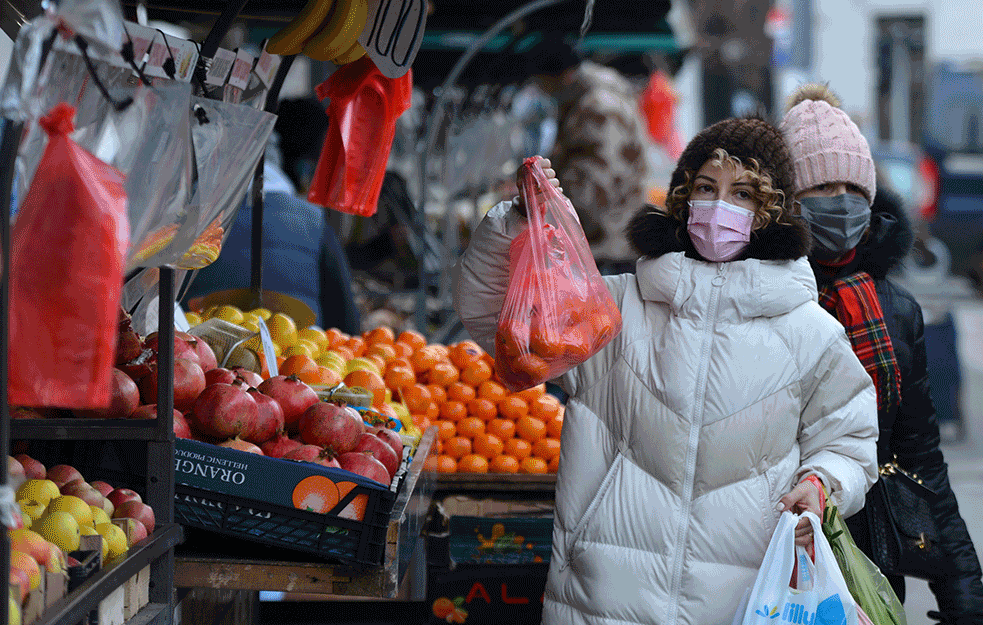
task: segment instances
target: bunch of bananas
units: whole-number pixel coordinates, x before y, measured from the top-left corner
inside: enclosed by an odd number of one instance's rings
[[[366,52],[357,40],[366,24],[368,17],[368,0],[309,0],[304,8],[294,19],[271,38],[267,46],[267,51],[273,54],[288,56],[302,53],[316,61],[332,61],[335,65],[343,65],[360,59]]]

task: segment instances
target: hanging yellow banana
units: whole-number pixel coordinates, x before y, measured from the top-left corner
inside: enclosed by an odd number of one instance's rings
[[[303,53],[313,59],[320,61],[326,61],[336,57],[347,50],[356,42],[368,19],[368,0],[337,0],[328,22],[319,32],[306,42],[303,48]]]
[[[309,0],[301,12],[288,24],[278,31],[270,40],[266,48],[269,53],[285,56],[299,54],[303,49],[305,42],[314,35],[328,16],[334,4],[334,0]]]
[[[356,61],[366,54],[366,50],[357,40],[351,47],[332,59],[332,63],[339,66],[347,64]]]

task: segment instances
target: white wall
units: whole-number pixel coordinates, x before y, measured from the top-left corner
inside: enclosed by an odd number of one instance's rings
[[[13,45],[13,41],[2,31],[0,31],[0,85],[4,84],[5,82],[10,60]]]

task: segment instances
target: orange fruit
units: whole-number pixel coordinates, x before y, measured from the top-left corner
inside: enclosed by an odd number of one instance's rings
[[[444,454],[430,455],[425,462],[424,469],[441,473],[455,473],[457,470],[457,461],[453,458]],[[428,469],[428,464],[431,468]]]
[[[546,383],[542,383],[512,394],[521,398],[527,402],[531,406],[534,401],[546,393]]]
[[[432,399],[429,389],[424,384],[414,383],[399,389],[399,394],[411,413],[426,413],[427,407],[431,403]]]
[[[533,443],[541,439],[546,437],[546,426],[543,421],[534,417],[527,415],[519,418],[516,422],[516,433],[518,437]]]
[[[449,355],[452,363],[462,370],[472,363],[480,361],[484,350],[472,340],[465,340],[451,346]]]
[[[373,396],[373,404],[377,405],[385,402],[387,387],[382,377],[376,372],[365,369],[361,369],[350,372],[344,379],[344,383],[349,387],[360,386],[372,392]]]
[[[395,366],[388,369],[383,377],[385,384],[390,390],[395,391],[411,385],[416,384],[416,377],[411,368],[400,366]]]
[[[478,385],[477,392],[477,396],[481,398],[488,399],[497,404],[501,400],[508,396],[508,391],[503,385],[498,382],[490,380],[486,380]]]
[[[449,399],[447,392],[444,387],[436,384],[427,384],[426,388],[430,391],[432,400],[438,404],[445,402]]]
[[[440,597],[433,602],[432,609],[433,614],[439,619],[445,619],[453,613],[456,609],[456,605],[449,599],[445,597]]]
[[[414,370],[418,374],[425,373],[429,371],[440,361],[439,352],[428,345],[417,350],[409,357]]]
[[[533,443],[532,452],[534,456],[549,460],[556,456],[558,456],[560,452],[560,441],[557,439],[548,437],[544,437]]]
[[[529,414],[543,421],[547,421],[557,416],[562,409],[562,405],[556,397],[550,394],[544,394],[533,401],[529,403]]]
[[[454,422],[442,420],[432,422],[437,426],[438,430],[437,436],[441,441],[445,441],[457,435],[456,423]]]
[[[460,379],[471,386],[477,386],[492,377],[493,370],[491,366],[484,361],[479,359],[465,367],[460,373]]]
[[[408,361],[409,357],[413,354],[414,348],[405,343],[397,342],[392,345],[393,347],[397,358],[404,359]]]
[[[366,342],[360,336],[353,336],[344,344],[350,349],[354,355],[356,357],[364,355],[367,348]]]
[[[503,450],[505,454],[521,459],[531,456],[532,452],[532,446],[530,442],[520,438],[512,438],[504,441],[504,448]]]
[[[563,351],[563,355],[565,358],[581,362],[587,359],[591,353],[593,341],[593,332],[588,322],[567,328],[563,333],[561,340]]]
[[[344,345],[347,341],[351,337],[337,328],[332,327],[324,331],[330,349],[336,349],[339,345]]]
[[[395,336],[392,329],[386,326],[379,326],[362,334],[366,343],[371,344],[381,343],[391,345],[395,342]]]
[[[411,414],[411,419],[414,425],[419,428],[423,431],[427,430],[432,424],[431,420],[426,415],[422,414]]]
[[[446,345],[438,343],[432,343],[427,346],[432,348],[434,352],[438,354],[438,359],[443,361],[450,362],[450,349]]]
[[[540,327],[531,329],[529,340],[529,344],[530,350],[540,357],[548,361],[551,361],[563,355],[564,349],[560,336],[553,328],[547,327]]]
[[[467,407],[469,415],[480,418],[484,421],[491,421],[499,414],[495,404],[490,400],[482,398],[475,398],[467,402]]]
[[[457,470],[460,473],[487,473],[489,468],[488,460],[483,456],[476,454],[467,454],[458,461]]]
[[[324,386],[336,386],[341,383],[343,379],[340,373],[328,367],[318,365],[315,372],[305,372],[297,374],[297,377],[309,385]]]
[[[509,473],[514,474],[519,472],[519,460],[512,456],[503,454],[491,459],[489,463],[489,471],[496,473]]]
[[[386,365],[386,361],[382,357],[377,354],[365,354],[363,358],[374,363],[378,371],[382,372],[385,371]]]
[[[454,365],[448,362],[437,362],[430,370],[428,374],[428,379],[429,383],[436,384],[446,387],[458,381],[460,377],[460,372]]]
[[[559,455],[556,456],[548,461],[548,473],[557,473],[559,464]]]
[[[279,367],[279,373],[286,376],[293,375],[300,377],[300,373],[316,372],[318,365],[313,358],[307,355],[298,354],[287,357],[281,367]]]
[[[546,428],[548,436],[556,439],[560,439],[563,423],[563,419],[562,415],[558,415],[546,421]]]
[[[332,346],[332,350],[337,352],[347,361],[352,360],[355,356],[353,351],[348,345],[343,343],[333,347]]]
[[[502,454],[504,450],[504,442],[498,437],[492,434],[483,433],[474,437],[472,442],[474,453],[482,456],[490,460]]]
[[[444,441],[444,453],[458,460],[472,453],[472,443],[470,439],[462,436],[455,436]]]
[[[466,406],[463,402],[451,400],[449,400],[438,406],[439,410],[440,418],[457,422],[463,419],[468,415]]]
[[[615,323],[611,315],[605,312],[597,312],[589,317],[589,321],[592,332],[590,335],[593,340],[593,346],[599,345],[613,337],[615,329]]]
[[[547,461],[541,458],[530,456],[520,460],[519,472],[529,474],[544,474],[548,473],[548,465]]]
[[[415,351],[427,346],[427,341],[423,334],[413,330],[405,330],[397,337],[396,342],[405,344],[411,347]]]
[[[392,344],[380,343],[372,343],[366,351],[366,356],[379,356],[385,364],[397,358],[396,348]]]
[[[486,424],[485,431],[496,436],[502,440],[506,441],[514,437],[515,433],[515,422],[508,419],[496,418],[490,421]]]
[[[440,409],[439,407],[444,404],[438,404],[432,401],[427,404],[425,410],[425,414],[432,420],[436,419],[440,417]]]
[[[528,415],[529,409],[528,404],[520,397],[513,395],[505,398],[498,403],[498,412],[503,417],[516,421],[522,417]]]
[[[460,436],[462,436],[473,439],[478,436],[484,434],[486,429],[485,422],[477,417],[470,416],[462,419],[457,423],[457,431]]]
[[[542,358],[534,354],[525,354],[520,356],[514,361],[513,366],[516,371],[524,373],[530,378],[539,382],[545,381],[548,377],[549,373],[549,364]]]
[[[461,381],[456,381],[446,387],[446,395],[448,399],[467,403],[468,402],[476,397],[476,391],[474,387]]]

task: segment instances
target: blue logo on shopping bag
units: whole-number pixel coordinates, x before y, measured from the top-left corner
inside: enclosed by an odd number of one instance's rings
[[[838,594],[834,594],[821,602],[817,607],[815,613],[810,613],[802,604],[787,602],[782,613],[782,620],[796,625],[844,625],[846,621],[846,613],[842,602]]]
[[[756,610],[754,612],[760,616],[770,619],[773,619],[779,616],[778,610],[778,606],[770,608],[765,604],[762,609]]]

